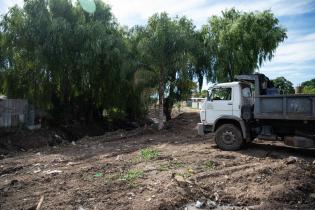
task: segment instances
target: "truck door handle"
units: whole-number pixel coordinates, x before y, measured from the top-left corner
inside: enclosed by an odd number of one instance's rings
[[[232,104],[234,103],[231,102],[227,103],[227,105],[234,105]]]

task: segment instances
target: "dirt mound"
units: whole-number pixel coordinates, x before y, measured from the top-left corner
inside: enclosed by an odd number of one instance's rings
[[[15,132],[1,133],[0,144],[0,155],[6,155],[10,153],[13,153],[22,151],[26,151],[32,149],[48,146],[52,147],[60,144],[66,142],[66,136],[63,132],[55,130],[50,129],[46,129],[32,130],[34,131],[23,129],[19,129]]]

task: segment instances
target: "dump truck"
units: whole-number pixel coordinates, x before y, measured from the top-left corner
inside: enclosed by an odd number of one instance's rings
[[[282,141],[287,145],[295,147],[311,148],[315,148],[315,94],[297,94],[283,95],[279,94],[279,90],[275,88],[271,80],[263,74],[257,74],[239,75],[235,77],[236,81],[227,83],[213,84],[209,89],[207,98],[203,104],[200,111],[200,117],[201,121],[198,125],[198,133],[202,135],[213,132],[215,137],[215,141],[218,147],[223,150],[238,150],[247,143],[252,142],[255,138],[276,141]]]

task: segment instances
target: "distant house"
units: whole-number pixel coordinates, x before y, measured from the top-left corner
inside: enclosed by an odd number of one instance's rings
[[[189,106],[195,109],[200,109],[205,100],[205,98],[201,98],[194,97],[190,98],[187,102],[187,106]]]

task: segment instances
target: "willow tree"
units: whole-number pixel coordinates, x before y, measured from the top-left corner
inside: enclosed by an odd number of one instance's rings
[[[203,30],[207,32],[205,39],[209,43],[210,49],[214,54],[214,57],[211,70],[213,73],[214,79],[218,81],[229,81],[233,80],[236,74],[252,73],[261,66],[264,62],[273,58],[276,49],[281,42],[287,37],[286,33],[286,29],[279,25],[279,21],[270,11],[256,12],[240,12],[234,9],[232,9],[222,12],[222,16],[213,16],[209,18],[208,24],[203,26]]]
[[[203,28],[200,30],[195,31],[194,35],[193,46],[191,50],[192,56],[190,60],[191,68],[191,73],[192,77],[196,78],[198,82],[198,87],[199,93],[200,95],[203,85],[204,78],[207,78],[208,81],[213,81],[213,72],[211,71],[214,57],[214,52],[212,48],[214,43],[211,42],[211,40],[206,39],[208,34],[208,30],[204,30],[207,28]]]
[[[78,3],[73,3],[69,0],[26,0],[23,8],[13,7],[1,20],[0,38],[1,51],[0,60],[4,78],[1,84],[3,91],[8,97],[19,98],[25,98],[38,107],[51,113],[53,117],[66,122],[82,119],[88,121],[102,119],[103,110],[118,112],[131,116],[136,116],[137,109],[141,109],[140,105],[130,108],[130,104],[137,104],[139,98],[136,92],[129,91],[131,86],[125,72],[129,53],[126,46],[123,32],[115,20],[108,5],[99,0],[96,1],[96,10],[92,15],[84,11]],[[127,96],[129,101],[125,102]]]

